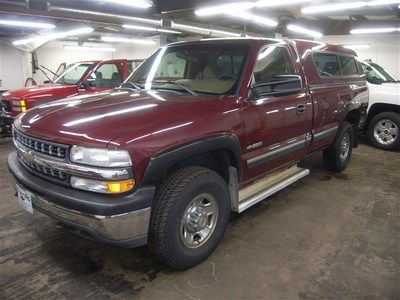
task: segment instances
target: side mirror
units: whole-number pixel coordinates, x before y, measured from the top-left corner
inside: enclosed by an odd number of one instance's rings
[[[88,87],[87,83],[83,82],[80,83],[78,88],[82,90],[84,90],[88,88]]]
[[[270,96],[274,97],[281,96],[298,93],[301,89],[301,77],[297,75],[280,75],[271,78],[271,81],[267,82],[257,83],[253,85],[250,89],[250,97],[254,99],[255,98]]]

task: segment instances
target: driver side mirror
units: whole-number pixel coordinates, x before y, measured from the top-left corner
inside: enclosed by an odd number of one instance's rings
[[[85,90],[89,87],[88,86],[86,82],[82,82],[80,83],[78,88],[81,90]]]
[[[270,96],[274,97],[287,95],[299,93],[301,89],[301,77],[297,75],[280,75],[278,76],[271,77],[271,81],[267,82],[255,83],[250,89],[250,97],[253,99],[257,99],[257,98]]]

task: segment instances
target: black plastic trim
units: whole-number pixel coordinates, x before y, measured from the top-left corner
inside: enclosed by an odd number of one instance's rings
[[[227,134],[222,134],[224,135],[215,136],[199,140],[192,143],[183,145],[167,151],[163,152],[151,159],[147,166],[142,180],[142,184],[156,183],[160,178],[168,169],[168,168],[181,161],[193,156],[211,151],[226,149],[232,151],[235,157],[236,163],[234,167],[238,169],[238,174],[239,182],[242,174],[241,163],[242,156],[240,144],[236,136]]]
[[[131,192],[115,195],[108,195],[82,191],[57,185],[46,181],[38,177],[33,175],[23,167],[18,158],[17,152],[14,151],[8,155],[8,166],[9,170],[15,179],[19,184],[51,202],[59,206],[85,213],[106,216],[116,215],[146,208],[151,207],[155,190],[155,186],[145,186],[138,188]]]

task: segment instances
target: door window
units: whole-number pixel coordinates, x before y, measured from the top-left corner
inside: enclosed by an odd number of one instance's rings
[[[93,72],[88,80],[88,82],[89,86],[94,87],[111,88],[116,87],[120,85],[122,80],[117,67],[116,64],[112,63],[107,63],[102,65]]]
[[[341,72],[337,56],[336,54],[324,53],[314,53],[313,56],[319,75],[325,77],[336,76],[340,76]]]
[[[346,76],[353,75],[358,75],[358,71],[356,62],[353,56],[347,56],[339,55],[340,66],[341,66],[342,71],[342,75]]]

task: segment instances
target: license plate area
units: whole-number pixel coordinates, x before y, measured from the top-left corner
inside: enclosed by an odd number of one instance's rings
[[[26,211],[32,214],[33,214],[32,198],[32,194],[28,191],[19,186],[17,186],[17,193],[20,206]]]

